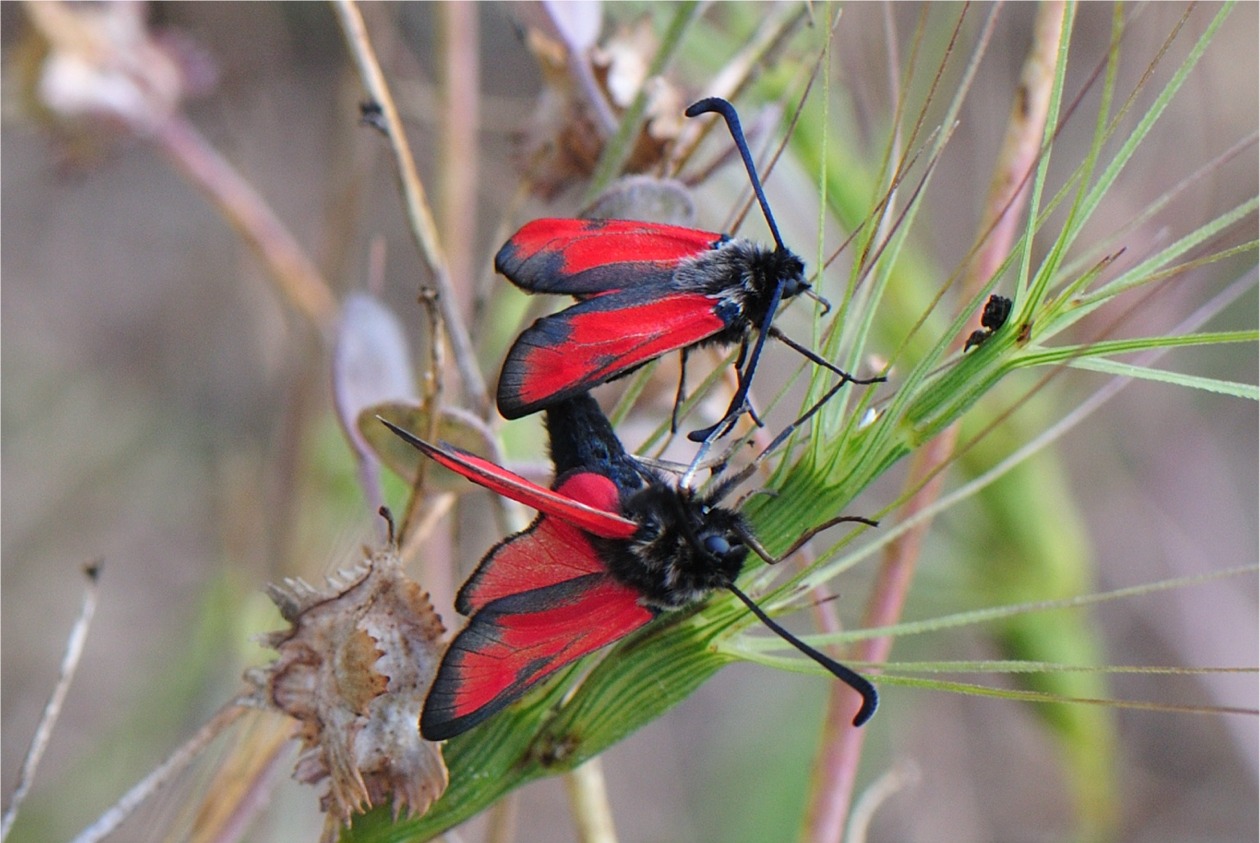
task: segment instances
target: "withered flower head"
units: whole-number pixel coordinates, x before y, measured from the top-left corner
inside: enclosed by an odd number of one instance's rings
[[[320,787],[321,806],[332,822],[345,823],[353,814],[390,801],[394,814],[422,815],[446,788],[448,777],[439,746],[420,738],[418,718],[439,662],[444,629],[425,592],[403,573],[396,548],[392,546],[367,555],[360,566],[329,579],[323,591],[298,580],[287,580],[284,586],[268,586],[268,593],[292,627],[263,636],[263,643],[280,653],[274,663],[248,672],[258,704],[285,712],[299,721],[297,736],[304,745],[293,778]]]

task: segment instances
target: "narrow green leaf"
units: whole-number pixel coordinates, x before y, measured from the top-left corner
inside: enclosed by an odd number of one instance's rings
[[[1067,365],[1073,368],[1197,389],[1213,393],[1252,400],[1260,400],[1260,388],[1255,386],[1140,366],[1119,361],[1089,357],[1069,361]]]

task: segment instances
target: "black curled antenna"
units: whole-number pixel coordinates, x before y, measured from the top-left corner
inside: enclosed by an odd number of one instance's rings
[[[778,229],[762,187],[752,156],[745,139],[737,112],[731,102],[719,97],[708,97],[695,102],[684,111],[686,117],[696,117],[706,113],[718,113],[724,118],[745,166],[755,194],[760,204],[778,250],[786,251]]]

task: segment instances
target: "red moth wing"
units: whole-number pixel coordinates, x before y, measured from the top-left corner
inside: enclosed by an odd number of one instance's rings
[[[525,291],[582,296],[670,281],[679,262],[710,250],[726,238],[721,234],[677,226],[639,221],[616,220],[540,219],[528,223],[509,239],[496,256],[495,269]]]
[[[468,615],[479,611],[492,602],[513,595],[534,591],[591,574],[607,574],[607,568],[580,525],[562,516],[543,515],[525,531],[508,538],[489,552],[461,589],[456,600],[456,608],[461,614]],[[556,493],[585,503],[596,508],[614,510],[619,507],[619,493],[614,483],[605,476],[590,472],[581,472],[570,476],[561,483]]]
[[[423,736],[430,740],[443,740],[467,730],[518,699],[531,688],[575,660],[625,636],[649,622],[655,613],[638,603],[638,594],[605,574],[592,574],[542,589],[502,598],[484,606],[452,641],[425,704],[420,723]],[[518,535],[517,542],[535,542],[534,532]],[[553,519],[544,515],[543,523]]]
[[[435,446],[381,418],[382,422],[398,435],[441,465],[494,492],[548,514],[553,515],[590,533],[606,538],[627,538],[639,529],[636,523],[620,516],[616,486],[610,479],[593,474],[571,489],[582,494],[582,500],[536,484],[488,460],[445,443]]]
[[[663,354],[701,342],[728,327],[716,309],[717,300],[706,295],[671,291],[660,295],[633,289],[594,296],[554,315],[539,319],[519,336],[508,353],[499,380],[497,402],[501,414],[508,419],[519,418],[619,376]]]

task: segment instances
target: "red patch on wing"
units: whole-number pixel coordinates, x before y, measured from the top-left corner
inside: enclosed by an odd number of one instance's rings
[[[588,479],[571,487],[572,495],[538,485],[488,460],[448,444],[433,445],[385,420],[381,419],[395,433],[441,465],[496,493],[547,514],[554,515],[592,534],[607,538],[627,538],[639,529],[637,524],[620,516],[618,495],[614,481],[599,475],[589,475]]]
[[[702,254],[723,240],[723,235],[696,229],[640,221],[561,219],[539,219],[528,223],[509,239],[496,256],[495,269],[526,291],[583,296],[639,286],[645,283],[668,281],[680,260]]]
[[[507,419],[520,418],[554,402],[591,389],[661,355],[702,341],[728,327],[715,311],[715,298],[695,293],[671,293],[660,296],[645,296],[641,291],[627,290],[593,297],[556,314],[538,320],[520,335],[508,353],[500,377],[497,400],[500,413]]]

